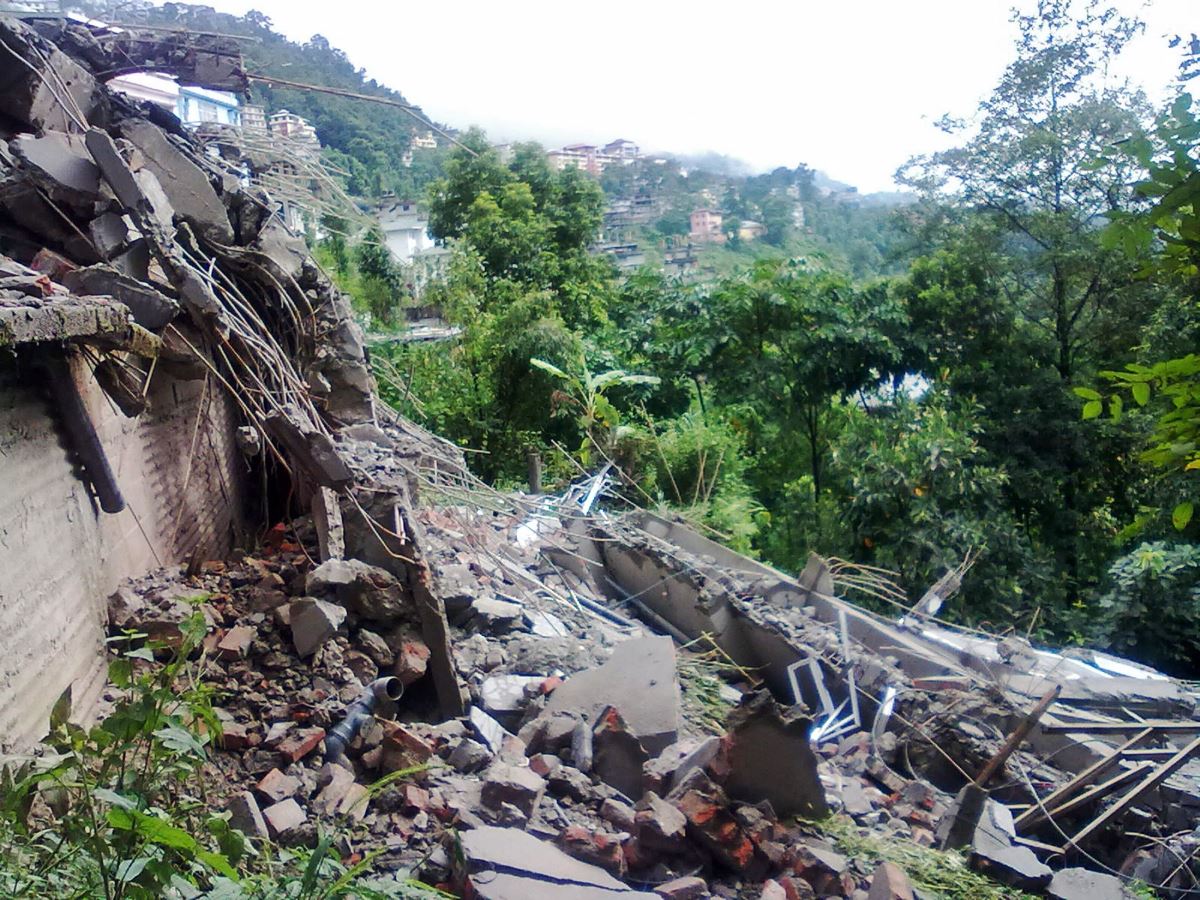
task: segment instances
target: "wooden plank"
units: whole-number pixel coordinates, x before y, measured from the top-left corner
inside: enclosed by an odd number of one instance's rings
[[[1135,804],[1142,796],[1162,782],[1185,764],[1200,748],[1200,738],[1196,738],[1173,756],[1170,760],[1157,767],[1145,778],[1134,786],[1118,801],[1074,836],[1070,841],[1070,846],[1076,847],[1114,818]]]
[[[1118,787],[1144,774],[1153,763],[1145,762],[1124,770],[1111,778],[1092,787],[1073,798],[1065,801],[1052,808],[1046,807],[1049,816],[1054,817],[1066,814],[1090,802],[1110,793]]]
[[[1157,731],[1164,732],[1200,733],[1200,721],[1180,721],[1176,720],[1156,721],[1148,720],[1146,721],[1112,722],[1082,722],[1074,724],[1055,723],[1042,725],[1042,732],[1049,733],[1110,734],[1135,732],[1145,728],[1152,728]]]
[[[1176,749],[1171,747],[1164,748],[1152,748],[1131,750],[1126,752],[1125,757],[1132,760],[1152,760],[1159,761],[1168,759],[1176,753]]]
[[[1079,773],[1072,779],[1042,799],[1040,806],[1036,803],[1023,812],[1015,819],[1014,824],[1017,829],[1034,825],[1044,819],[1043,807],[1048,810],[1057,805],[1117,764],[1121,756],[1153,733],[1153,728],[1143,728],[1139,733]]]

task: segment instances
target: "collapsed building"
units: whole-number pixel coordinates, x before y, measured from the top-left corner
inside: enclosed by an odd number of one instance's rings
[[[1200,732],[1195,687],[1103,653],[1050,651],[936,622],[949,578],[898,619],[872,613],[839,596],[854,579],[817,557],[794,579],[653,513],[607,511],[605,472],[558,496],[502,495],[471,478],[459,449],[378,404],[361,335],[347,303],[280,219],[274,198],[244,175],[247,158],[204,152],[171,116],[107,91],[104,78],[151,68],[206,87],[245,90],[237,50],[212,37],[145,34],[64,20],[0,21],[0,513],[0,753],[22,754],[43,737],[50,709],[65,690],[82,718],[105,704],[105,629],[171,635],[200,595],[211,631],[204,643],[224,696],[215,794],[247,835],[286,843],[311,841],[320,819],[348,825],[342,851],[383,850],[376,863],[481,898],[914,896],[903,871],[859,868],[805,823],[839,812],[869,832],[926,846],[964,844],[974,866],[1021,889],[1063,897],[1122,896],[1130,878],[1187,894],[1200,838]],[[366,788],[383,774],[427,767],[376,795]]]

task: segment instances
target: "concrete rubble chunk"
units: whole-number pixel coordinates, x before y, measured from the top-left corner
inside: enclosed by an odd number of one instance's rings
[[[303,238],[292,233],[279,217],[271,216],[259,233],[252,246],[255,261],[265,266],[273,277],[283,283],[296,279],[300,276],[304,261],[308,255],[307,246]]]
[[[345,608],[333,603],[306,597],[297,600],[289,605],[288,614],[294,645],[299,656],[303,658],[312,655],[328,640],[336,634],[339,628],[345,620],[347,613]]]
[[[722,786],[731,797],[753,803],[767,800],[780,817],[801,816],[810,819],[822,819],[829,811],[818,773],[816,759],[808,739],[812,719],[795,711],[783,712],[768,691],[759,691],[744,697],[742,703],[729,715],[727,732],[721,743],[720,766],[730,774],[722,780]]]
[[[40,176],[42,180],[81,197],[75,198],[80,200],[98,197],[100,184],[99,170],[90,156],[81,136],[51,131],[39,137],[30,134],[20,135],[10,143],[12,151]]]
[[[667,900],[704,900],[710,896],[707,883],[703,879],[696,876],[683,876],[656,886],[655,891],[656,895]]]
[[[298,828],[307,821],[307,815],[295,799],[289,798],[266,808],[262,814],[271,835],[276,838],[284,836]]]
[[[1124,880],[1113,875],[1076,867],[1063,869],[1055,872],[1045,890],[1047,895],[1058,900],[1133,900],[1137,895],[1127,889]]]
[[[177,215],[194,228],[200,237],[226,245],[234,244],[234,235],[227,211],[210,182],[207,174],[182,151],[175,146],[162,129],[145,119],[130,119],[121,123],[120,134],[140,151],[147,168],[159,181]]]
[[[404,589],[394,575],[383,569],[355,559],[330,559],[309,573],[306,583],[306,591],[313,596],[331,596],[340,604],[363,618],[378,621],[390,621],[401,617],[409,608]]]
[[[593,750],[592,770],[601,780],[620,791],[628,798],[635,799],[642,793],[643,768],[649,757],[642,744],[629,728],[616,707],[611,706],[603,710],[593,732],[592,744]]]
[[[265,418],[265,425],[275,439],[282,443],[297,464],[321,486],[335,489],[345,487],[353,481],[353,474],[330,437],[314,427],[294,404],[282,404],[271,411]],[[197,290],[205,291],[203,284],[197,284]]]
[[[884,861],[879,864],[872,875],[867,900],[914,900],[914,895],[912,887],[906,874],[900,867],[893,863]]]
[[[503,803],[510,803],[518,809],[527,817],[531,816],[546,787],[546,781],[527,767],[516,766],[496,761],[485,771],[481,797],[484,805],[495,811],[499,811]]]
[[[640,845],[653,850],[670,853],[681,853],[686,847],[687,819],[681,811],[651,791],[638,802],[634,818],[635,830]]]
[[[135,322],[145,328],[154,331],[161,329],[179,313],[179,305],[168,297],[139,281],[121,273],[111,266],[99,264],[94,266],[77,269],[67,274],[62,281],[65,287],[78,294],[111,296],[128,307]]]
[[[240,831],[248,837],[264,839],[269,836],[268,828],[260,808],[252,793],[248,791],[244,791],[235,795],[230,801],[227,808],[231,815],[230,820],[231,826]]]
[[[548,712],[573,712],[594,721],[606,706],[616,706],[625,722],[652,758],[677,739],[680,726],[680,693],[677,678],[674,644],[669,636],[649,636],[619,643],[609,660],[600,667],[575,674],[554,691],[546,708]]]
[[[472,889],[481,900],[609,900],[618,896],[624,900],[660,900],[659,895],[632,889],[601,868],[575,859],[553,845],[515,828],[484,826],[463,833],[460,838]]]
[[[1051,882],[1052,870],[1039,860],[1030,848],[1013,844],[1012,836],[1014,832],[1012,815],[1008,808],[989,798],[986,802],[973,838],[969,856],[972,866],[1000,882],[1028,891],[1039,891]]]

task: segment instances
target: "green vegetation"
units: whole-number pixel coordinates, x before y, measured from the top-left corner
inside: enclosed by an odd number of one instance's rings
[[[871,835],[845,818],[832,817],[816,824],[817,828],[832,840],[838,850],[852,859],[872,866],[884,861],[893,863],[903,869],[921,895],[944,900],[1020,900],[1034,896],[1012,888],[1003,886],[970,869],[963,854],[951,851],[940,851],[920,846],[907,841],[885,840]]]
[[[611,200],[656,196],[660,212],[632,236],[662,249],[696,204],[718,206],[731,221],[764,221],[768,235],[705,252],[714,277],[685,284],[645,269],[619,280],[585,252],[600,227],[598,197],[574,171],[551,173],[531,147],[502,165],[476,134],[477,158],[456,151],[430,194],[436,232],[455,247],[451,273],[431,293],[464,334],[454,347],[388,351],[408,382],[402,408],[465,445],[482,477],[508,485],[522,482],[527,448],[542,452],[550,484],[607,459],[617,463],[628,500],[679,512],[734,546],[785,568],[799,568],[810,550],[891,570],[911,597],[968,557],[976,561],[942,616],[1048,640],[1105,646],[1175,672],[1194,673],[1200,661],[1190,478],[1200,466],[1200,366],[1195,355],[1198,254],[1196,146],[1200,133],[1190,97],[1183,95],[1155,125],[1143,99],[1104,75],[1137,25],[1096,3],[1046,0],[1020,20],[1016,56],[954,149],[913,160],[900,172],[917,201],[894,210],[825,193],[805,167],[750,177],[679,170],[650,161],[606,171],[600,183]],[[597,407],[586,389],[597,372],[610,374]]]
[[[182,626],[178,641],[147,641],[145,634],[129,633],[115,640],[108,678],[121,697],[103,721],[88,730],[70,722],[69,693],[60,700],[53,712],[47,754],[7,765],[0,773],[0,895],[10,899],[40,897],[121,900],[170,896],[232,900],[314,900],[440,897],[445,895],[414,880],[370,879],[371,856],[348,869],[332,850],[332,836],[320,836],[315,847],[285,848],[267,844],[256,846],[230,825],[228,812],[214,814],[208,795],[212,777],[203,772],[221,725],[212,708],[213,687],[204,681],[204,656],[194,659],[208,626],[198,609]]]

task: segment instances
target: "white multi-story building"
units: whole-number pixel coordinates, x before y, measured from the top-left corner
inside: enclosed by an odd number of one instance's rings
[[[378,210],[378,218],[388,249],[397,260],[403,263],[409,263],[419,254],[434,247],[435,243],[428,233],[428,217],[419,210],[415,202],[408,200],[384,200]]]

